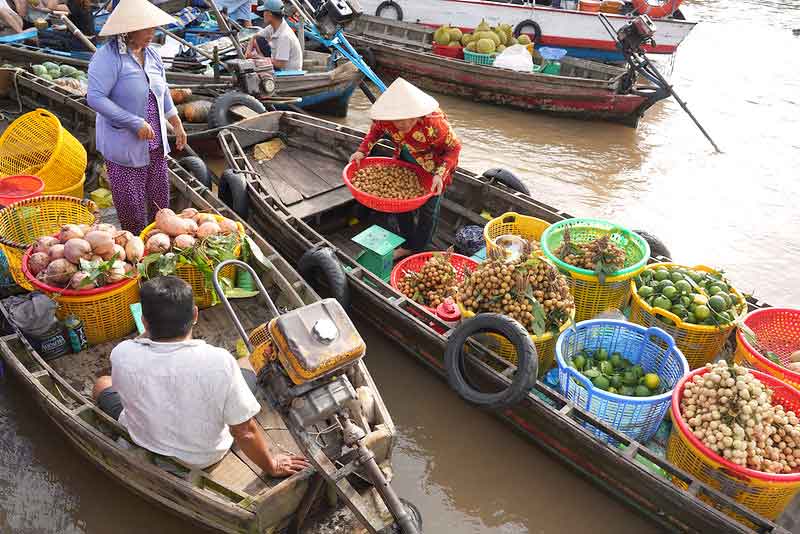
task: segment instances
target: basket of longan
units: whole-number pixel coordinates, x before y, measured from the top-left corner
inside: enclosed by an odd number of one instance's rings
[[[431,191],[433,177],[418,165],[392,158],[380,157],[366,157],[358,164],[351,162],[343,169],[343,180],[356,201],[367,207],[377,211],[389,213],[401,213],[415,210],[427,202],[433,195]]]
[[[458,287],[463,281],[467,274],[479,266],[473,259],[449,251],[443,252],[423,252],[408,257],[400,261],[393,269],[390,280],[392,286],[402,292],[408,297],[432,311],[448,297],[454,297]]]

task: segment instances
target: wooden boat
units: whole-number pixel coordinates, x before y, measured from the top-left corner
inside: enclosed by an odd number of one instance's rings
[[[361,82],[363,75],[351,62],[340,61],[333,65],[329,64],[329,53],[306,51],[304,57],[304,70],[302,74],[292,73],[277,73],[275,78],[276,88],[275,96],[279,98],[294,97],[301,99],[295,105],[299,108],[333,116],[346,116],[351,96]],[[59,64],[67,64],[86,71],[90,60],[83,57],[41,48],[23,43],[0,43],[0,63],[8,63],[24,67],[49,61]],[[235,88],[235,80],[230,75],[214,76],[177,70],[167,69],[167,82],[172,86],[188,86],[198,91],[213,95]]]
[[[624,59],[598,18],[598,13],[578,10],[578,0],[541,1],[523,0],[509,2],[504,0],[359,0],[364,12],[390,20],[416,22],[435,27],[447,24],[470,32],[484,19],[493,26],[500,23],[507,23],[520,32],[529,34],[532,38],[538,33],[537,44],[568,49],[571,56],[604,61],[620,61]],[[658,54],[673,54],[697,23],[685,21],[679,9],[670,16],[656,19],[657,32],[655,36],[655,45],[646,47],[646,52]],[[629,21],[631,16],[605,13],[616,31]],[[679,2],[670,2],[677,7]]]
[[[103,343],[80,353],[45,361],[8,322],[7,310],[0,304],[0,354],[7,368],[18,380],[25,391],[77,450],[112,478],[132,491],[200,526],[224,533],[271,533],[282,529],[294,518],[302,525],[308,502],[298,511],[315,474],[312,467],[285,479],[274,479],[264,473],[235,447],[218,464],[203,470],[191,469],[173,459],[157,456],[133,445],[124,428],[97,408],[91,400],[91,385],[96,377],[110,372],[109,354],[116,342]],[[319,300],[318,296],[265,240],[248,226],[247,233],[272,266],[260,278],[279,309],[291,310]],[[376,404],[375,418],[367,439],[379,463],[389,472],[395,439],[393,422],[363,361],[356,364],[351,379],[354,387],[365,386],[372,391]],[[176,208],[194,207],[200,210],[235,217],[217,198],[173,162],[170,173]],[[194,335],[235,353],[238,338],[223,305],[201,311]],[[262,409],[257,418],[275,449],[299,452],[298,447],[280,416],[259,392],[258,396]],[[248,330],[268,320],[269,313],[261,300],[251,299],[235,300],[234,308]],[[369,498],[375,490],[361,484],[359,491]],[[322,511],[318,503],[311,508],[315,518]]]
[[[561,59],[561,75],[520,72],[489,66],[478,65],[432,53],[433,30],[421,25],[387,20],[377,17],[361,16],[347,28],[347,37],[374,66],[387,84],[400,76],[420,87],[431,91],[514,108],[582,119],[614,121],[635,127],[646,110],[666,95],[659,92],[636,87],[626,69],[597,62],[567,57]]]
[[[295,263],[308,251],[318,247],[330,247],[347,273],[354,312],[373,323],[411,356],[445,378],[444,352],[449,328],[432,314],[356,262],[361,248],[349,239],[366,228],[364,221],[352,225],[354,201],[340,179],[343,166],[362,140],[364,132],[307,116],[286,112],[268,113],[242,122],[237,130],[223,133],[220,138],[231,168],[241,171],[246,183],[250,222],[257,231],[267,235],[284,255]],[[494,413],[498,418],[667,530],[697,533],[750,533],[754,531],[718,510],[726,508],[752,521],[758,532],[787,533],[784,529],[751,512],[677,468],[647,447],[620,434],[587,412],[569,403],[560,393],[539,381],[522,402]],[[460,168],[442,201],[439,226],[432,245],[441,251],[453,244],[455,231],[464,224],[484,225],[483,209],[495,215],[511,211],[555,222],[571,215],[486,177]],[[514,367],[502,359],[491,365],[475,361],[474,379],[493,392],[508,386]],[[277,131],[288,146],[267,162],[254,159],[253,147],[275,137]],[[586,425],[599,428],[626,446],[622,449],[614,448],[595,438]],[[373,155],[391,155],[390,145],[380,144]],[[643,458],[657,467],[658,474],[641,463]],[[672,484],[671,477],[684,483],[688,490]]]

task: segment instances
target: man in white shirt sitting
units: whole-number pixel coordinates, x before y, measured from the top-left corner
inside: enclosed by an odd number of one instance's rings
[[[197,323],[198,312],[190,286],[178,277],[164,276],[143,283],[140,293],[145,334],[138,338],[121,342],[111,353],[112,375],[99,378],[94,387],[93,396],[98,406],[125,427],[136,444],[158,454],[176,458],[190,466],[202,469],[219,462],[235,442],[253,462],[272,477],[290,476],[308,467],[308,463],[303,457],[271,453],[262,430],[254,418],[261,408],[253,393],[256,386],[256,376],[246,357],[238,361],[226,350],[208,345],[202,340],[192,339],[192,326]]]
[[[253,58],[261,56],[270,57],[276,70],[295,71],[301,71],[303,67],[303,57],[302,48],[297,36],[284,18],[283,8],[284,6],[282,0],[265,0],[256,10],[263,13],[265,28],[252,39],[248,46],[246,57]],[[256,42],[268,43],[268,46],[260,45]]]

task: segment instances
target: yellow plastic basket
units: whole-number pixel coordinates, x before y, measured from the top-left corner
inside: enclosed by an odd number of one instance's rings
[[[667,459],[675,465],[703,482],[729,496],[737,502],[746,506],[753,511],[771,520],[775,520],[800,490],[800,473],[784,474],[772,474],[755,471],[728,462],[708,449],[694,436],[687,436],[690,431],[680,415],[680,404],[685,383],[697,374],[705,374],[709,369],[701,368],[686,375],[674,390],[671,411],[673,425],[667,448]],[[780,404],[787,410],[797,411],[800,407],[800,393],[790,386],[769,375],[754,371],[757,378],[773,391],[773,404]],[[675,484],[686,489],[687,485],[678,479],[673,479]],[[747,523],[745,519],[733,513],[726,511],[733,517],[742,522]]]
[[[635,280],[630,280],[630,290],[632,295],[630,321],[648,327],[655,326],[664,330],[673,337],[677,345],[685,355],[691,369],[696,369],[713,360],[723,348],[729,336],[734,328],[733,324],[723,327],[685,323],[676,315],[668,311],[649,306],[638,294],[636,289]],[[715,270],[709,267],[700,265],[692,267],[688,267],[673,263],[656,263],[648,265],[646,269],[650,270],[662,267],[684,267],[699,271],[717,274]],[[738,312],[744,311],[746,304],[744,297],[734,288],[731,289],[740,299]],[[664,322],[661,318],[669,320]]]
[[[538,218],[523,215],[513,212],[508,212],[488,222],[484,228],[484,235],[487,253],[491,251],[493,239],[503,235],[516,235],[538,244],[544,232],[551,224]]]
[[[558,266],[559,270],[565,274],[576,305],[576,322],[595,318],[600,313],[614,309],[623,309],[630,297],[630,279],[636,276],[644,267],[650,254],[649,245],[641,236],[609,222],[595,219],[582,219],[576,218],[557,222],[547,228],[541,238],[542,250],[545,255]],[[590,271],[567,264],[555,255],[555,251],[563,241],[564,229],[570,229],[571,238],[574,243],[588,242],[602,236],[609,235],[614,243],[626,251],[626,260],[623,269],[605,278],[604,283],[600,283],[598,276]]]
[[[64,224],[93,224],[97,221],[98,210],[96,204],[89,200],[83,200],[69,196],[47,195],[17,202],[0,210],[0,247],[7,258],[10,272],[17,284],[31,291],[33,288],[24,275],[21,268],[21,262],[24,253],[37,238],[44,236],[55,235]]]
[[[46,194],[67,196],[76,198],[81,199],[84,197],[84,187],[86,178],[84,174],[84,176],[74,184],[60,191],[53,192]]]
[[[271,351],[272,345],[272,338],[268,328],[268,324],[265,323],[255,328],[247,337],[254,348],[253,352],[249,355],[249,361],[257,374],[263,368],[272,357]]]
[[[206,287],[206,279],[198,269],[192,265],[181,264],[176,267],[176,276],[187,282],[192,288],[194,296],[195,305],[200,309],[211,307],[213,304],[213,293],[214,289]],[[235,281],[236,277],[236,268],[232,265],[228,265],[220,271],[220,276]],[[146,227],[139,236],[144,240],[148,233],[155,228],[155,222]],[[240,236],[244,235],[244,228],[241,224],[237,222]],[[238,258],[242,250],[240,244],[234,252]],[[214,215],[218,222],[225,218],[218,215]]]
[[[34,175],[44,181],[46,194],[74,187],[84,174],[87,166],[87,153],[79,141],[63,127],[56,116],[44,109],[38,109],[21,116],[11,124],[0,137],[0,175],[6,176],[23,174]]]
[[[555,360],[555,348],[557,337],[552,332],[548,332],[540,336],[530,335],[532,341],[536,348],[538,356],[538,374],[541,378],[553,365]],[[518,360],[516,351],[512,343],[502,336],[497,334],[487,334],[487,347],[497,353],[498,356],[511,363],[517,366]],[[459,308],[464,319],[475,317],[475,313],[467,310],[459,303]],[[559,328],[559,335],[569,327],[572,321],[567,321]]]

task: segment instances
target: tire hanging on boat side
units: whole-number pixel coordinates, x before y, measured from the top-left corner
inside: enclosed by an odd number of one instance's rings
[[[540,42],[542,35],[541,27],[534,20],[527,19],[517,24],[513,31],[513,35],[518,38],[521,34],[526,33],[532,33],[529,31],[522,31],[529,27],[533,27],[533,34],[532,43],[537,44]]]
[[[495,182],[500,183],[520,193],[530,196],[531,194],[529,188],[512,172],[503,168],[493,168],[484,172],[483,176],[494,180]]]
[[[267,110],[259,100],[252,96],[238,91],[231,91],[223,94],[214,99],[210,108],[208,118],[208,124],[210,129],[224,127],[236,122],[234,118],[230,116],[230,110],[233,106],[242,105],[257,113],[263,113]]]
[[[505,315],[485,312],[463,322],[450,334],[445,350],[445,366],[450,386],[457,391],[462,398],[471,403],[490,409],[502,409],[513,405],[525,398],[536,379],[538,370],[538,356],[537,351],[527,331],[520,323]],[[517,370],[508,389],[493,393],[483,393],[469,383],[465,371],[465,357],[463,348],[468,339],[474,335],[482,332],[490,332],[500,334],[512,343],[518,357]]]
[[[387,0],[382,2],[377,6],[375,14],[376,16],[380,17],[384,16],[381,14],[385,8],[394,9],[397,16],[396,20],[389,17],[383,17],[392,20],[402,21],[404,17],[403,10],[399,4],[392,0]]]
[[[318,275],[322,276],[332,295],[341,305],[345,310],[349,310],[350,304],[349,284],[346,274],[333,249],[326,246],[317,246],[305,252],[301,257],[298,263],[298,271],[301,276],[308,281],[314,280]]]
[[[211,189],[212,183],[211,173],[205,163],[199,156],[185,156],[176,161],[177,163],[207,188]]]
[[[226,169],[220,178],[219,193],[219,198],[244,220],[247,220],[249,213],[249,202],[247,190],[247,182],[245,178],[242,174],[237,173],[232,169]]]

